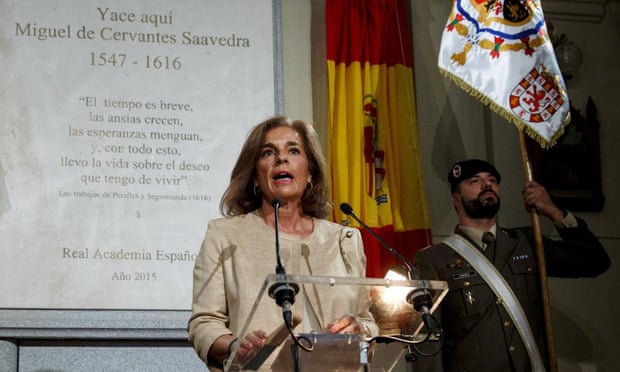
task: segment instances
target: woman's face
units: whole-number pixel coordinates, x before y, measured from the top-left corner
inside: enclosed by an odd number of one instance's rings
[[[292,128],[284,126],[275,128],[267,132],[262,146],[257,164],[257,173],[255,181],[261,189],[264,199],[270,203],[274,197],[278,197],[284,202],[296,202],[300,201],[304,191],[311,179],[307,155],[301,135]]]

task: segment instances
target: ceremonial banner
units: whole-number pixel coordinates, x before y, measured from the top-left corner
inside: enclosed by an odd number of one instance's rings
[[[401,253],[412,261],[417,250],[431,243],[429,218],[425,198],[418,141],[413,82],[411,39],[406,1],[402,0],[326,1],[327,53],[329,88],[329,115],[328,120],[329,164],[331,175],[331,197],[336,206],[345,201],[351,205],[355,213]],[[369,234],[362,229],[368,263],[367,276],[382,277],[389,268],[400,263]],[[346,217],[335,207],[334,219],[339,222]]]
[[[545,148],[553,145],[563,132],[563,127],[570,122],[570,107],[565,85],[548,34],[540,1],[523,0],[490,1],[486,0],[455,0],[448,22],[443,32],[438,61],[440,71],[462,88],[478,98],[492,109],[539,142]]]

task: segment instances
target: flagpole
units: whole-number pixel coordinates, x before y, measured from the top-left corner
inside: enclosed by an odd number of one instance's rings
[[[553,334],[551,312],[550,307],[549,292],[547,282],[547,275],[539,216],[535,208],[531,208],[530,213],[535,240],[536,255],[538,264],[544,315],[549,365],[550,372],[557,372],[558,370],[554,339]],[[519,134],[522,159],[525,172],[526,181],[533,181],[533,176],[532,169],[528,154],[526,142],[526,136],[523,128],[519,128]]]

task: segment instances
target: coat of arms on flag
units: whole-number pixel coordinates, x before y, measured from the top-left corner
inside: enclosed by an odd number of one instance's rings
[[[570,122],[570,105],[565,86],[548,34],[540,1],[532,0],[455,0],[446,26],[443,32],[438,61],[440,71],[519,128],[523,129],[544,147],[550,147],[561,136],[564,126]]]
[[[509,101],[512,112],[524,120],[533,124],[538,123],[543,123],[551,119],[555,113],[562,107],[564,100],[553,80],[552,76],[544,71],[540,72],[534,67],[511,93]]]

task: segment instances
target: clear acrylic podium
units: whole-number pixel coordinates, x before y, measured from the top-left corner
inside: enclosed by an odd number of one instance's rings
[[[247,319],[238,335],[240,340],[253,331],[261,329],[268,333],[269,337],[263,348],[250,355],[239,355],[235,346],[224,367],[225,372],[247,371],[304,372],[324,371],[355,372],[365,370],[373,372],[390,372],[405,352],[405,348],[395,349],[377,359],[377,340],[396,336],[414,340],[422,337],[423,322],[421,316],[406,299],[413,290],[426,290],[432,299],[431,314],[435,311],[448,290],[447,282],[441,281],[413,280],[395,280],[375,278],[359,278],[269,274],[265,279]],[[333,296],[346,292],[359,293],[362,304],[370,310],[378,329],[379,334],[368,335],[348,334],[329,334],[320,329],[304,329],[303,316],[308,314],[300,303],[310,296]],[[294,303],[291,307],[297,323],[293,329],[293,335],[309,340],[313,350],[307,351],[297,347],[284,323],[282,316],[282,310],[269,295],[269,289],[276,283],[294,283],[299,289]],[[267,330],[262,322],[267,311],[272,318],[276,313],[280,318],[280,325]]]

